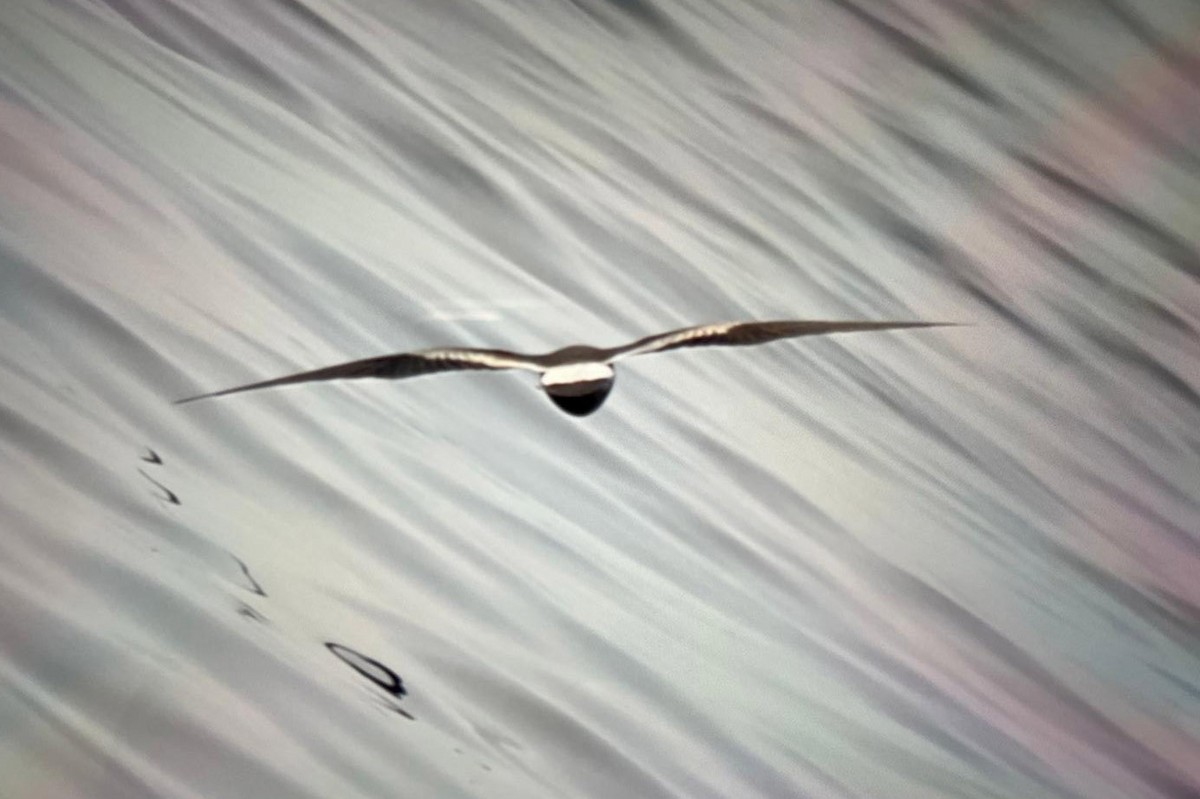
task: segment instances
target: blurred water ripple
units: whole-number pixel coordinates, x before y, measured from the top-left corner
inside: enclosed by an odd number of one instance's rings
[[[0,797],[188,796],[1105,797],[1200,797],[1200,8],[1192,0],[869,4],[855,0],[476,2],[349,0],[5,0],[0,26]],[[687,323],[788,317],[957,319],[973,328],[788,341],[742,353],[700,350],[630,362],[606,407],[584,421],[558,414],[521,373],[307,386],[177,407],[174,398],[352,358],[445,344],[545,351],[581,340],[604,346]]]

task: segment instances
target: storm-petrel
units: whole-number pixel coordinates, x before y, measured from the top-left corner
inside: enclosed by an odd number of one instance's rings
[[[715,345],[734,346],[758,345],[779,339],[832,333],[946,326],[954,323],[911,321],[819,321],[785,320],[779,321],[717,323],[684,328],[646,337],[625,345],[612,348],[573,345],[543,355],[528,355],[495,349],[439,348],[374,357],[299,373],[179,400],[176,404],[251,390],[303,382],[363,378],[398,379],[445,371],[518,369],[539,373],[541,388],[559,408],[573,416],[585,416],[597,410],[607,398],[615,380],[614,363],[624,358],[687,347]]]

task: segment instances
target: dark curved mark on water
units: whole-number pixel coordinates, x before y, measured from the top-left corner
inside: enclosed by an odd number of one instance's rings
[[[147,454],[142,456],[141,460],[147,463],[161,465],[163,462],[160,456],[151,448],[147,447],[146,452]]]
[[[243,574],[249,583],[249,589],[255,594],[264,598],[268,596],[258,582],[250,573],[247,565],[238,557],[231,555],[241,568]]]
[[[142,469],[138,468],[139,473],[163,493],[162,495],[156,495],[159,499],[174,505],[181,505],[182,503],[176,494],[161,483],[152,477]]]
[[[380,688],[396,700],[400,700],[408,694],[400,676],[393,670],[379,661],[358,652],[348,647],[332,642],[325,642],[326,648],[337,657],[365,678]],[[412,721],[416,718],[396,704],[388,704],[391,709]]]
[[[238,615],[253,621],[261,623],[267,623],[268,619],[261,613],[246,603],[240,603],[238,609]]]
[[[332,642],[326,642],[326,647],[336,656],[356,671],[391,695],[400,698],[407,695],[402,679],[390,668],[378,661],[362,654],[348,647]]]

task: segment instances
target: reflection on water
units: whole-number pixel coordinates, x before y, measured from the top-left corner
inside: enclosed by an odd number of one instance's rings
[[[14,0],[0,17],[0,796],[693,797],[1179,797],[1200,795],[1200,232],[1199,8],[1192,2],[1045,4],[598,2],[507,4]],[[171,399],[322,364],[443,345],[545,353],[567,340],[607,345],[709,319],[958,319],[974,326],[925,334],[797,339],[741,354],[718,348],[629,361],[602,411],[579,421],[551,411],[526,375],[475,373],[452,379],[326,384],[180,408]]]

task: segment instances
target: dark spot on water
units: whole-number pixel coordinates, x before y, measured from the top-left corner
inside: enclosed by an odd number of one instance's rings
[[[326,642],[325,646],[332,653],[362,676],[377,686],[396,700],[401,699],[408,694],[401,678],[394,670],[377,660],[362,654],[348,647],[332,642]],[[412,721],[415,717],[394,703],[387,703],[387,707]]]
[[[267,595],[261,586],[250,573],[246,564],[241,559],[231,555],[240,567],[245,577],[249,583],[249,589],[257,595],[265,598]]]
[[[268,621],[265,616],[247,604],[241,603],[238,608],[238,615],[253,621],[264,623]]]
[[[149,475],[143,470],[139,468],[139,473],[163,493],[156,495],[159,499],[175,505],[181,505],[181,501],[175,493]]]
[[[392,705],[387,705],[390,709],[408,719],[412,721],[416,720],[415,716],[403,709],[397,704],[390,704]]]

